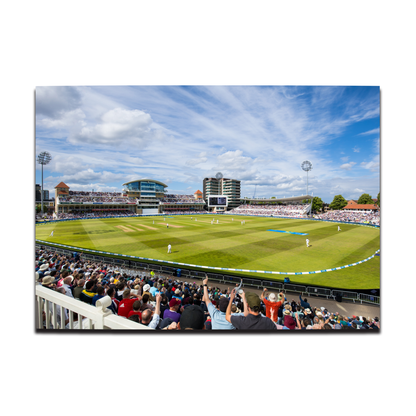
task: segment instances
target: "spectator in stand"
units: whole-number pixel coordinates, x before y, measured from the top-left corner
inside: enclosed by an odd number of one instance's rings
[[[281,298],[278,302],[276,295],[273,293],[270,294],[268,300],[265,296],[265,293],[269,290],[266,288],[264,288],[262,293],[260,296],[261,301],[265,304],[266,308],[266,317],[270,318],[274,323],[278,323],[278,311],[281,306],[283,302],[284,296],[283,291],[279,294]]]
[[[85,282],[85,280],[84,279],[80,279],[76,287],[74,287],[73,292],[73,296],[75,299],[79,299],[80,295],[84,288]]]
[[[91,280],[90,280],[86,283],[85,288],[80,294],[80,300],[91,305],[93,297],[97,294],[94,290],[95,282]]]
[[[105,290],[103,286],[101,285],[97,285],[97,294],[93,296],[92,303],[90,303],[94,306],[96,305],[96,301],[100,299],[105,296]]]
[[[262,316],[260,312],[261,301],[259,296],[253,292],[243,293],[244,309],[244,316],[231,315],[231,306],[235,296],[236,289],[234,288],[231,293],[230,300],[226,313],[226,318],[237,330],[277,330],[276,326],[270,318]]]
[[[292,330],[296,328],[296,323],[292,316],[292,311],[291,313],[290,309],[285,309],[284,312],[284,326]]]
[[[151,286],[149,284],[145,284],[143,288],[143,295],[141,296],[148,295],[149,297],[149,301],[154,301],[154,298],[150,292],[150,290]]]
[[[189,307],[185,308],[182,314],[178,325],[178,329],[183,330],[205,330],[205,318],[204,313],[201,307],[196,305],[190,305]]]
[[[73,278],[72,276],[68,276],[63,279],[63,283],[62,287],[65,289],[66,295],[73,298],[72,287],[71,285]]]
[[[170,318],[175,322],[178,323],[180,319],[181,314],[178,311],[181,304],[181,303],[178,299],[172,298],[170,302],[169,303],[169,309],[164,310],[163,319]]]
[[[160,319],[160,309],[161,295],[159,294],[157,295],[156,296],[156,306],[155,311],[151,311],[150,309],[146,309],[146,310],[142,312],[141,320],[142,324],[148,326],[149,328],[156,329],[158,326]]]
[[[139,300],[137,300],[133,303],[132,308],[133,309],[129,312],[127,317],[129,318],[133,315],[138,315],[141,321],[142,312],[140,311],[141,303]]]
[[[145,293],[142,298],[141,300],[142,302],[140,309],[141,312],[146,311],[144,310],[149,309],[153,311],[154,309],[153,305],[149,302],[149,294],[147,293]]]
[[[211,324],[212,330],[234,330],[235,328],[226,318],[226,311],[229,303],[229,299],[223,295],[219,301],[218,309],[213,305],[209,298],[208,291],[208,277],[206,273],[203,281],[204,293],[204,301],[208,309],[209,314],[211,319]],[[203,312],[202,307],[201,310]]]
[[[309,303],[308,303],[306,298],[302,300],[301,295],[302,294],[299,294],[300,304],[303,308],[307,308],[310,309],[311,307]]]
[[[123,293],[123,300],[119,302],[118,308],[118,312],[117,312],[119,316],[122,316],[127,318],[129,313],[133,308],[133,303],[139,299],[134,295],[132,295],[130,289],[126,289]]]

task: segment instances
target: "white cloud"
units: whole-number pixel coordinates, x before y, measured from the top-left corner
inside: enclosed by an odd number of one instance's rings
[[[150,142],[158,141],[162,139],[162,133],[160,129],[152,129],[153,122],[150,115],[140,110],[127,110],[120,108],[116,108],[106,112],[101,118],[100,122],[93,126],[85,126],[79,131],[70,135],[68,139],[72,143],[107,144],[113,146],[124,144],[128,144],[137,147],[141,147],[145,146]]]
[[[94,182],[104,184],[114,182],[119,182],[121,188],[121,183],[123,183],[126,178],[126,174],[120,174],[107,171],[95,171],[89,168],[90,169],[82,170],[78,171],[72,174],[60,176],[61,177],[47,177],[48,182],[57,182],[54,186],[61,181],[65,183],[69,186],[70,183],[74,184],[74,187],[89,184]]]
[[[371,171],[371,172],[375,172],[379,171],[380,167],[379,158],[380,157],[376,156],[369,162],[362,162],[360,166]]]
[[[367,135],[378,134],[380,133],[380,129],[378,128],[374,129],[358,134],[361,135]]]
[[[346,163],[340,166],[341,169],[346,170],[351,170],[351,168],[357,163],[355,162],[348,162],[350,163]]]
[[[353,149],[353,152],[359,153],[360,152],[360,148],[359,148],[355,146]]]

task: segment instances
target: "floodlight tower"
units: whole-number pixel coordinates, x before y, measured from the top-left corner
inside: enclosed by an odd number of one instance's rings
[[[307,190],[306,194],[308,197],[308,173],[311,169],[312,171],[312,163],[310,161],[306,160],[307,161],[302,162],[301,167],[303,170],[307,172]],[[311,201],[310,214],[312,211],[312,199]]]
[[[42,165],[42,178],[41,197],[41,214],[43,217],[43,166],[48,164],[51,160],[52,158],[50,154],[48,152],[44,151],[38,155],[37,162]]]
[[[306,160],[301,164],[301,168],[305,171],[307,172],[307,193],[306,193],[308,196],[308,173],[311,169],[312,171],[312,163],[310,161]]]

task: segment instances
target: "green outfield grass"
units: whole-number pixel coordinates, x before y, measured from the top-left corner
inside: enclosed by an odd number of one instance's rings
[[[145,217],[102,219],[58,222],[36,226],[36,239],[43,241],[108,252],[206,266],[281,272],[299,272],[314,271],[343,266],[363,260],[373,255],[380,247],[380,229],[347,224],[340,224],[342,231],[338,232],[336,223],[291,219],[244,217],[218,216],[203,215],[198,217],[178,216],[173,218],[153,217]],[[376,257],[362,264],[337,271],[308,275],[290,275],[290,281],[296,283],[342,288],[351,290],[380,288],[380,257]],[[234,273],[264,279],[283,280],[284,275]],[[306,236],[267,231],[269,229],[289,231],[309,234]],[[172,254],[167,253],[168,244],[172,244]],[[306,238],[310,239],[310,247],[306,248]],[[55,236],[50,236],[52,229]],[[210,223],[214,217],[215,223]],[[245,219],[245,225],[240,224]]]

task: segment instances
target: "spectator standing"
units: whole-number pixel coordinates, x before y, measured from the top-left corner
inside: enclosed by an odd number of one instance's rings
[[[231,315],[231,306],[234,299],[236,290],[233,288],[230,298],[226,313],[226,318],[236,329],[243,330],[277,330],[276,326],[270,318],[262,316],[260,312],[261,301],[259,296],[253,292],[243,293],[242,295],[244,303],[244,316]]]
[[[219,309],[215,308],[209,298],[208,291],[208,277],[206,273],[203,281],[204,295],[204,301],[208,309],[209,314],[211,318],[211,324],[212,330],[234,330],[235,328],[226,318],[226,311],[229,303],[229,299],[224,296],[221,297],[219,301]]]
[[[283,302],[284,296],[283,292],[280,293],[281,299],[282,300],[277,301],[276,295],[273,293],[270,294],[268,300],[265,296],[265,292],[269,289],[265,288],[264,287],[263,291],[260,296],[261,301],[265,304],[266,308],[266,317],[270,318],[274,323],[278,323],[278,311],[281,306]]]

